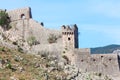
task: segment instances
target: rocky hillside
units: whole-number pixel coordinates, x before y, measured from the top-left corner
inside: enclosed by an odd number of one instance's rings
[[[67,74],[65,74],[63,70],[57,63],[56,57],[52,56],[48,56],[46,53],[39,55],[35,55],[22,53],[16,50],[12,50],[2,47],[0,47],[0,80],[47,80],[49,77],[49,80],[56,80],[60,78],[60,79],[64,79]]]
[[[45,52],[37,54],[37,55],[22,53],[20,49],[16,50],[9,49],[4,47],[0,47],[0,80],[113,80],[108,77],[109,76],[104,75],[101,73],[90,73],[82,72],[82,70],[78,70],[75,66],[68,64],[67,60],[66,59],[64,55],[64,58],[63,56],[61,61],[59,61],[58,57],[54,55],[49,55],[49,53]]]

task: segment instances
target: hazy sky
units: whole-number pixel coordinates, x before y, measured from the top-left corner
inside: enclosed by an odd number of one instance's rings
[[[80,34],[79,37],[79,43],[80,47],[84,48],[87,47],[92,47],[103,46],[111,44],[120,44],[120,0],[1,0],[0,3],[0,8],[9,10],[19,8],[26,7],[29,6],[30,8],[31,6],[33,19],[39,22],[44,22],[45,27],[49,28],[60,29],[61,24],[62,25],[66,25],[77,24],[79,29]]]

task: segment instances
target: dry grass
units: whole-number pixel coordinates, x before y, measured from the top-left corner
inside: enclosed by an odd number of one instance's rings
[[[56,76],[56,74],[61,76],[65,76],[65,75],[64,71],[57,71],[57,70],[50,72],[46,72],[48,71],[44,68],[46,68],[46,64],[50,64],[49,63],[47,59],[44,59],[39,56],[33,55],[34,54],[29,54],[21,53],[15,50],[11,50],[6,48],[0,47],[0,59],[5,60],[9,60],[10,65],[11,63],[12,68],[14,68],[17,70],[13,71],[13,70],[9,68],[5,68],[1,69],[0,67],[0,80],[10,80],[10,76],[11,77],[13,76],[19,80],[34,80],[32,79],[41,80],[45,80],[45,76],[46,78],[45,74],[47,74],[49,76],[49,80],[55,80]],[[37,68],[34,67],[36,63],[38,63],[42,66],[41,67],[37,67]],[[19,67],[25,68],[24,69],[24,71],[22,72],[20,72]],[[20,60],[16,60],[16,56],[18,56],[23,59]],[[6,65],[5,63],[4,66]]]

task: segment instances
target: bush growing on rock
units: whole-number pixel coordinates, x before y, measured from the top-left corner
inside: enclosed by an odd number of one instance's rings
[[[27,42],[30,46],[39,44],[39,43],[34,36],[30,36],[29,38],[28,36]]]
[[[57,39],[57,38],[54,34],[50,34],[48,40],[49,43],[56,43]]]
[[[10,19],[7,12],[2,10],[0,12],[0,24],[3,29],[6,30],[10,28],[9,23],[10,23]]]

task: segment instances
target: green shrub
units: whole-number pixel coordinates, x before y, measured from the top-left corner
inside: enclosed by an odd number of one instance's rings
[[[28,36],[27,42],[30,46],[39,44],[39,43],[34,36],[30,36],[29,38]]]
[[[10,28],[9,23],[10,23],[10,19],[8,15],[8,13],[6,13],[6,11],[1,10],[0,13],[0,25],[1,25],[3,29],[9,29]]]
[[[5,49],[4,47],[0,47],[0,51],[3,51],[4,53]]]
[[[6,64],[6,68],[11,69],[12,69],[12,66],[10,62]]]
[[[24,52],[22,48],[19,46],[18,47],[18,51],[22,53]]]
[[[19,80],[26,80],[24,78],[20,78]]]
[[[56,43],[57,39],[57,38],[54,34],[50,34],[48,40],[49,43]]]

